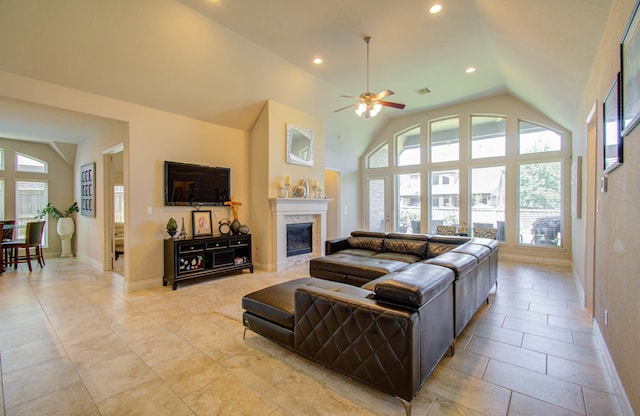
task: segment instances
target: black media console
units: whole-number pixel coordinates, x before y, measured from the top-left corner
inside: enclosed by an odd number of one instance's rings
[[[251,234],[235,236],[203,237],[182,240],[168,239],[164,240],[164,266],[163,287],[171,282],[173,291],[177,289],[177,284],[186,280],[211,276],[246,269],[253,273],[254,269],[251,254]]]

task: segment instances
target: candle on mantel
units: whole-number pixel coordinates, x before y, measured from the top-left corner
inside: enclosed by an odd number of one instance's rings
[[[285,184],[288,186],[289,186],[291,182],[290,183],[290,179],[291,181],[290,176],[286,176],[285,180]]]
[[[319,180],[315,179],[313,181],[313,186],[316,187],[318,186],[318,181]]]

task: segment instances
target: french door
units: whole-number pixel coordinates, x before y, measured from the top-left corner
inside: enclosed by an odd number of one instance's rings
[[[393,199],[390,194],[389,175],[369,175],[365,177],[366,207],[365,219],[367,230],[372,231],[382,232],[389,231],[393,231],[393,225],[391,221],[393,210]]]

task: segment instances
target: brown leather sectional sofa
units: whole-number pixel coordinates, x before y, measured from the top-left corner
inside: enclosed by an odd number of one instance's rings
[[[453,353],[453,342],[487,297],[492,285],[496,283],[498,247],[496,240],[415,234],[381,233],[354,231],[350,237],[326,241],[326,255],[310,260],[310,276],[275,285],[247,295],[242,299],[244,330],[250,329],[306,357],[400,399],[404,405],[407,415],[411,415],[411,401],[448,349]]]

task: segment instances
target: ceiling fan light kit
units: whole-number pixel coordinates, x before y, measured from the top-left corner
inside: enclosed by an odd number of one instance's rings
[[[406,105],[387,101],[380,100],[395,93],[390,90],[385,90],[377,94],[371,93],[369,87],[369,44],[371,40],[371,36],[365,36],[364,40],[367,46],[366,79],[366,92],[363,93],[358,97],[342,95],[342,97],[356,99],[360,101],[360,102],[335,110],[337,112],[352,107],[356,106],[355,113],[359,116],[364,116],[366,118],[375,117],[381,110],[383,105],[403,110]]]

